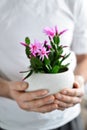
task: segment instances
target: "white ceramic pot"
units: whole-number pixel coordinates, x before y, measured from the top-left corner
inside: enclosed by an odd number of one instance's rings
[[[63,73],[51,74],[39,73],[35,73],[30,76],[30,77],[25,80],[26,81],[29,83],[29,89],[28,87],[27,91],[31,91],[41,89],[48,89],[50,94],[52,94],[56,93],[62,89],[67,88],[67,87],[72,88],[73,86],[74,79],[74,75],[72,71],[68,70],[69,71],[61,72]]]

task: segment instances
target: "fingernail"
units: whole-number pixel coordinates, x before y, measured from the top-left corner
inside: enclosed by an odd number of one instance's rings
[[[62,96],[60,95],[57,96],[58,99],[62,99]]]
[[[48,94],[49,91],[48,90],[44,90],[42,93],[42,95],[44,95]]]
[[[67,94],[67,91],[64,91],[61,93],[66,94]]]
[[[48,103],[50,103],[54,102],[54,99],[50,99],[49,101],[48,99]]]
[[[28,84],[24,82],[22,84],[22,88],[27,88],[28,86]]]

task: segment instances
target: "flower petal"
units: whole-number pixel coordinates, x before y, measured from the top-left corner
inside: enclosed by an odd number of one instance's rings
[[[20,44],[26,47],[29,47],[26,43],[22,42],[20,42]]]
[[[59,33],[59,36],[66,32],[67,31],[69,30],[67,29],[64,30]]]

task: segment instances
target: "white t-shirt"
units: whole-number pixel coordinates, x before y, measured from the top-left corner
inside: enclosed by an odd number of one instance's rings
[[[43,28],[47,26],[54,27],[52,26],[58,25],[59,31],[63,30],[64,29],[68,29],[68,30],[61,38],[61,42],[63,45],[67,45],[71,47],[71,48],[75,53],[80,54],[87,53],[87,17],[85,11],[87,4],[86,0],[32,0],[0,0],[0,72],[1,76],[5,76],[10,79],[13,80],[21,80],[22,76],[19,72],[26,69],[26,68],[29,64],[29,62],[25,54],[24,47],[20,45],[19,41],[23,41],[26,36],[30,37],[32,41],[36,39],[42,40],[47,38],[45,36],[42,32]],[[29,112],[25,111],[19,108],[16,102],[9,99],[4,98],[0,97],[0,126],[5,129],[8,130],[47,130],[59,127],[65,124],[75,118],[80,113],[80,109],[79,105],[76,105],[63,111],[57,110],[48,113],[42,114],[43,113]],[[72,55],[73,60],[72,66],[76,67],[75,66],[75,57],[73,52]]]

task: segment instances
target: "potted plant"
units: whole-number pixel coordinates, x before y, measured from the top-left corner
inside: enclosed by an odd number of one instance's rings
[[[71,87],[73,86],[74,78],[73,72],[71,70],[70,71],[68,67],[70,63],[66,63],[65,65],[64,61],[69,57],[70,53],[66,54],[65,52],[64,54],[64,48],[68,47],[66,46],[61,45],[60,36],[68,30],[63,30],[62,32],[58,33],[58,29],[57,26],[53,28],[46,27],[43,31],[48,37],[48,41],[46,40],[42,42],[35,40],[32,44],[31,42],[28,36],[25,38],[25,42],[21,42],[21,44],[25,46],[25,50],[28,60],[29,58],[30,66],[28,67],[28,71],[24,71],[28,74],[22,79],[25,80],[28,82],[29,82],[29,87],[28,91],[30,91],[40,89],[48,89],[50,93],[55,93],[59,91],[65,87]]]

